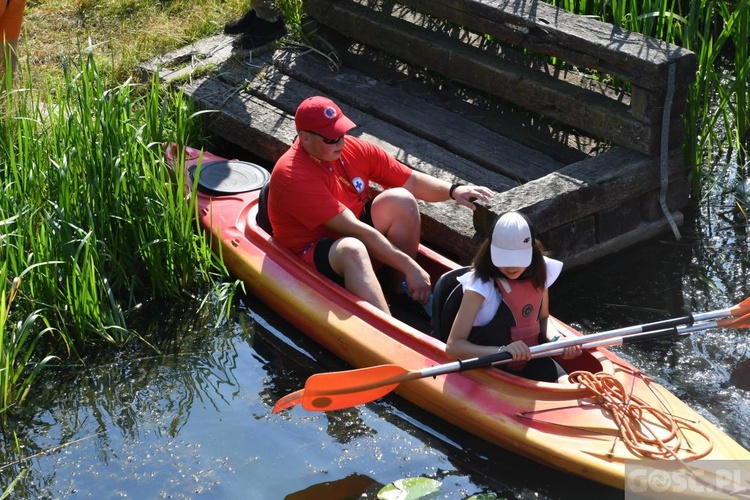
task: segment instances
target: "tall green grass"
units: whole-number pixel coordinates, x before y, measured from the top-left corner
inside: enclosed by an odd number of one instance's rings
[[[748,139],[750,132],[750,35],[750,3],[746,0],[733,1],[725,0],[549,0],[551,4],[577,14],[592,16],[609,23],[682,46],[696,53],[698,61],[698,75],[689,92],[687,109],[684,114],[686,128],[685,157],[691,168],[694,199],[699,200],[704,187],[715,174],[712,159],[715,152],[736,154],[738,166],[743,169],[747,161]],[[731,151],[721,151],[726,145]]]
[[[173,140],[197,143],[199,130],[190,105],[180,94],[166,93],[155,80],[145,85],[128,81],[109,89],[99,76],[92,49],[77,57],[65,60],[63,82],[50,89],[24,87],[24,77],[14,85],[6,76],[0,125],[0,269],[0,412],[21,401],[33,380],[29,375],[53,356],[64,356],[101,343],[123,344],[135,334],[128,327],[128,314],[143,301],[179,296],[226,273],[196,229],[193,211],[184,200],[186,180],[182,169],[168,169],[163,157],[163,142]],[[10,283],[17,277],[24,281],[11,304],[1,283]]]
[[[31,386],[43,367],[52,360],[54,356],[47,356],[40,360],[33,360],[37,344],[49,330],[49,325],[36,311],[31,313],[21,322],[15,325],[8,324],[9,313],[20,284],[21,279],[17,277],[12,280],[11,288],[7,291],[3,288],[0,292],[0,415],[4,415],[6,410],[14,404],[20,404],[26,396]],[[4,265],[0,272],[0,277],[6,282],[7,274],[7,269]]]

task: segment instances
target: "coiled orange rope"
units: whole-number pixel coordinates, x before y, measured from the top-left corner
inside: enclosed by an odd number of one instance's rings
[[[599,405],[611,414],[620,431],[620,437],[630,452],[650,459],[675,459],[681,461],[692,461],[708,455],[713,450],[713,441],[706,432],[687,420],[653,407],[643,400],[627,392],[622,383],[609,374],[601,373],[593,374],[586,371],[576,371],[569,375],[570,381],[581,385],[590,391]],[[706,445],[703,450],[689,449],[689,455],[681,457],[677,454],[683,446],[684,429],[688,429],[705,438]],[[644,418],[659,424],[668,433],[660,437],[644,422]]]

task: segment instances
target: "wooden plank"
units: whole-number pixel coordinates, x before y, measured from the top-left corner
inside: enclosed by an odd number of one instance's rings
[[[238,81],[248,73],[238,69],[224,68],[214,76],[197,79],[185,84],[184,91],[200,108],[217,110],[214,114],[207,115],[209,130],[272,164],[290,146],[296,136],[293,118],[294,109],[303,98],[322,92],[290,79],[279,81],[263,78],[262,74],[275,69],[269,67],[260,69],[257,77],[265,82],[265,86],[251,85],[249,93],[238,90]],[[343,112],[358,124],[362,130],[352,134],[370,140],[410,167],[447,181],[485,185],[497,192],[513,189],[517,183],[499,174],[488,170],[381,120],[341,103]],[[471,212],[453,203],[419,203],[423,221],[423,228],[429,228],[427,241],[457,255],[471,250],[475,235]]]
[[[486,34],[538,54],[554,56],[576,65],[591,69],[598,69],[626,80],[644,88],[662,91],[666,89],[668,64],[676,64],[676,80],[686,86],[694,81],[697,68],[697,60],[695,54],[681,47],[584,16],[578,16],[540,1],[516,0],[398,0],[401,4]]]
[[[455,80],[496,95],[524,108],[573,126],[618,144],[651,155],[657,154],[660,146],[661,127],[641,123],[631,115],[627,106],[531,69],[511,64],[497,64],[497,59],[479,50],[416,27],[404,21],[388,17],[358,5],[346,2],[339,3],[331,0],[307,0],[304,8],[315,18],[346,35],[414,64],[425,66]]]
[[[339,36],[333,44],[341,58],[341,65],[353,69],[390,86],[397,87],[415,98],[423,98],[456,115],[466,118],[484,128],[525,146],[538,150],[562,163],[567,164],[579,161],[600,150],[601,143],[590,136],[552,120],[545,120],[486,93],[461,85],[425,68],[396,62],[391,56],[364,45]]]
[[[152,75],[158,73],[161,81],[169,83],[190,78],[196,72],[205,71],[222,64],[232,57],[233,50],[232,45],[233,38],[227,35],[219,34],[199,41],[195,43],[178,49],[174,51],[157,57],[140,65],[138,69],[142,81],[148,81]]]
[[[646,89],[632,83],[631,90],[635,103],[631,103],[631,95],[620,89],[614,88],[585,74],[577,66],[567,69],[559,67],[510,48],[507,44],[503,45],[487,39],[486,35],[480,35],[450,23],[440,23],[434,18],[400,5],[393,5],[389,3],[387,9],[389,15],[436,33],[441,33],[464,44],[475,47],[497,59],[496,64],[505,66],[508,61],[518,65],[534,68],[534,70],[588,91],[601,95],[630,107],[630,114],[639,121],[649,124],[661,123],[666,95],[666,89]],[[687,103],[688,86],[681,81],[675,84],[672,108],[675,116],[679,116],[683,111]],[[369,0],[354,0],[359,4],[367,5],[371,9],[382,11],[386,9],[382,1],[376,2]]]
[[[618,206],[627,200],[638,197],[660,187],[660,173],[656,158],[652,158],[618,147],[609,150],[596,157],[569,165],[559,171],[506,192],[500,193],[488,203],[483,205],[475,212],[474,224],[479,233],[484,233],[498,213],[509,210],[521,210],[536,221],[536,229],[540,233]],[[675,175],[681,173],[684,165],[681,150],[673,150],[669,158],[670,174]]]
[[[550,231],[544,235],[546,240],[550,241],[554,251],[553,256],[562,259],[565,264],[565,269],[569,269],[590,263],[598,259],[624,250],[636,244],[656,237],[670,231],[670,227],[668,221],[663,216],[660,220],[652,222],[642,222],[631,231],[603,242],[596,243],[589,245],[577,245],[575,230],[567,225]],[[681,213],[677,212],[672,214],[678,226],[682,226],[684,218]],[[558,246],[555,242],[562,242]]]
[[[290,52],[275,54],[273,64],[285,74],[322,90],[327,94],[370,114],[432,142],[460,156],[475,162],[483,167],[522,182],[542,177],[560,168],[563,164],[538,151],[521,145],[489,130],[461,116],[438,107],[405,92],[345,68],[333,74],[323,59],[310,54],[297,55]],[[266,78],[272,78],[271,74],[266,74]]]

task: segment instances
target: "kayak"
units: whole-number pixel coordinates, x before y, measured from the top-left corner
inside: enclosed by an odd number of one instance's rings
[[[714,491],[705,481],[727,485],[713,463],[732,464],[735,481],[729,487],[748,488],[750,453],[661,385],[604,347],[595,347],[572,360],[555,359],[568,373],[579,371],[606,375],[619,382],[626,393],[654,410],[640,415],[640,431],[657,440],[678,442],[668,459],[656,460],[629,447],[622,435],[633,431],[623,429],[601,401],[581,384],[531,381],[494,368],[481,368],[423,378],[398,385],[397,394],[440,418],[501,447],[551,467],[627,491],[651,492],[648,482],[653,479],[652,467],[678,469],[669,474],[688,474],[687,479],[675,480],[657,492],[691,494],[704,498]],[[355,368],[394,364],[418,370],[455,361],[446,356],[444,343],[430,335],[429,323],[415,315],[394,310],[390,316],[319,274],[284,247],[279,246],[264,228],[260,199],[270,174],[258,165],[224,158],[189,147],[184,150],[188,197],[197,204],[199,222],[229,271],[252,291],[265,304],[306,335]],[[434,282],[446,272],[458,268],[459,264],[420,244],[418,260]],[[549,319],[565,340],[579,338],[583,334],[553,317]],[[171,144],[164,155],[177,169],[177,148]],[[688,426],[663,421],[664,414]]]

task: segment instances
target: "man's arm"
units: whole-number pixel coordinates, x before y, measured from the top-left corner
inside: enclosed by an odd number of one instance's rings
[[[418,199],[428,202],[437,202],[446,201],[450,199],[451,184],[426,174],[413,170],[409,178],[403,186],[404,188],[408,190]],[[489,188],[481,186],[467,185],[456,185],[452,193],[452,197],[457,203],[466,207],[474,211],[476,207],[473,203],[474,200],[487,201],[495,194]]]

